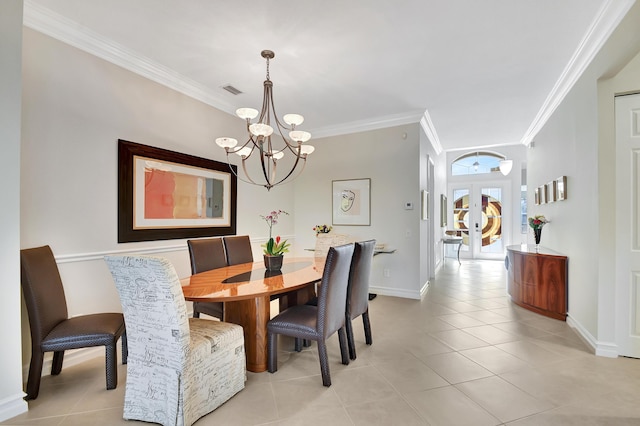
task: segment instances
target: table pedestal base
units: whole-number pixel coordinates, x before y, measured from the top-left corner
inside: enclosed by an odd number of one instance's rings
[[[237,324],[242,326],[244,331],[246,362],[247,370],[253,372],[263,372],[267,370],[267,323],[270,318],[270,297],[267,295],[253,299],[225,302],[224,311],[224,321]]]

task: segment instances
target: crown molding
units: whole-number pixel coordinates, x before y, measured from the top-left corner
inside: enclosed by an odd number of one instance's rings
[[[93,31],[30,0],[24,0],[24,26],[28,27],[128,70],[228,113],[232,114],[234,109],[231,105],[214,96],[208,88],[179,74],[172,70],[123,46],[108,39]]]
[[[619,24],[636,0],[609,0],[602,7],[567,65],[530,126],[521,140],[522,144],[529,145],[535,136],[542,128],[582,75],[611,34]]]
[[[328,137],[375,130],[408,124],[416,123],[420,121],[421,113],[417,112],[406,113],[379,117],[371,119],[356,121],[337,125],[311,129],[309,130],[313,135],[315,139],[322,137]]]
[[[437,156],[442,153],[443,149],[435,128],[431,120],[428,110],[425,110],[423,115],[420,120],[420,124],[422,128],[425,132]]]

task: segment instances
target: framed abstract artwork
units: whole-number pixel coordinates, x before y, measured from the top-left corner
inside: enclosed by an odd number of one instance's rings
[[[361,179],[341,180],[332,180],[332,225],[351,225],[370,226],[371,222],[370,213],[371,185],[371,178],[365,178]]]
[[[127,141],[118,140],[118,243],[143,241],[190,238],[209,236],[231,235],[236,233],[236,202],[237,180],[235,167],[224,163]]]

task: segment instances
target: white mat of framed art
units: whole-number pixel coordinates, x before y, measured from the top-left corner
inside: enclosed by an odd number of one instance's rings
[[[332,225],[355,225],[370,226],[370,211],[371,181],[370,177],[361,179],[341,180],[332,180]]]

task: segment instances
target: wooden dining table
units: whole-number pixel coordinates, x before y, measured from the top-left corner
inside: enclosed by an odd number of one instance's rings
[[[271,316],[271,300],[275,296],[281,295],[280,310],[292,305],[304,303],[314,295],[314,284],[321,279],[325,259],[315,258],[294,258],[285,257],[281,271],[275,272],[265,270],[264,262],[248,263],[224,267],[196,274],[181,280],[182,289],[186,300],[197,302],[224,302],[224,321],[241,325],[244,330],[247,370],[253,372],[262,372],[267,370],[267,323]]]

